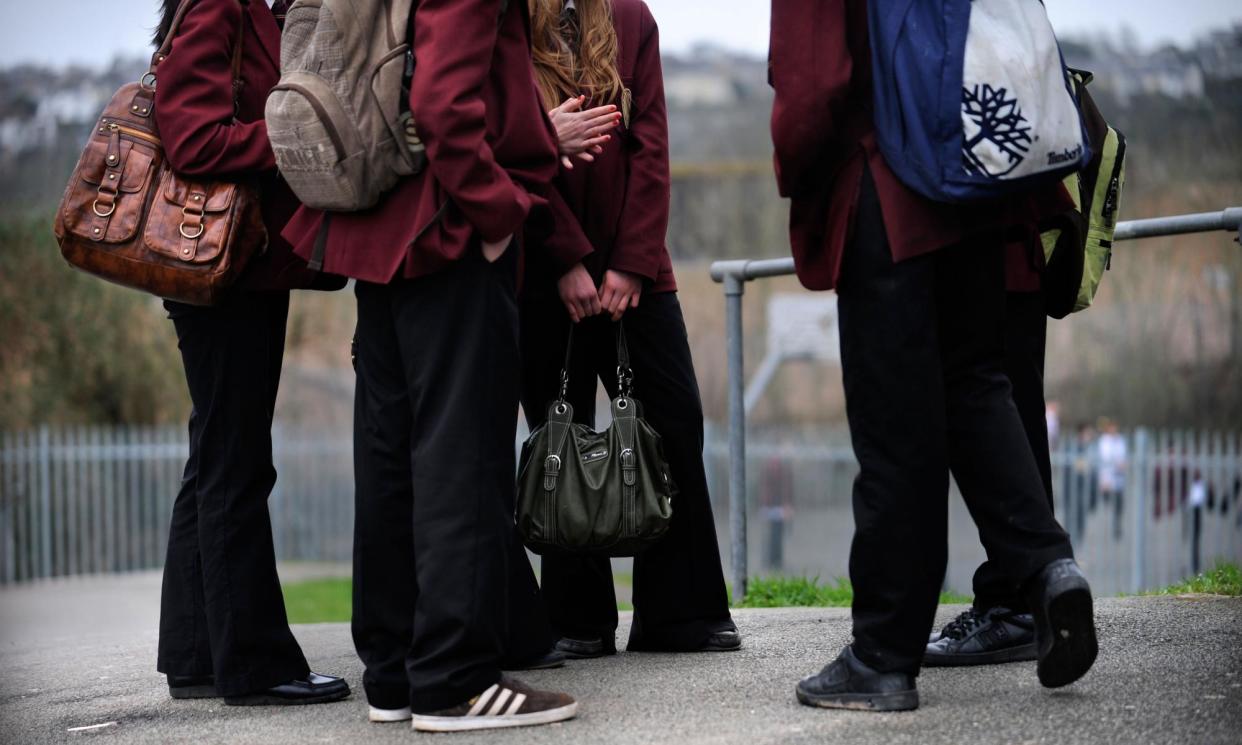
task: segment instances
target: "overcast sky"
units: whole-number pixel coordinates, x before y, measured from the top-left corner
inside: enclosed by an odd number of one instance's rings
[[[0,51],[0,67],[30,61],[54,64],[106,62],[119,53],[147,53],[146,43],[155,22],[156,0],[3,0],[6,29]],[[1118,31],[1123,24],[1131,26],[1141,43],[1150,46],[1166,42],[1186,43],[1206,30],[1242,22],[1242,1],[1230,0],[1046,0],[1054,25],[1060,33]],[[660,24],[663,46],[672,51],[683,51],[699,41],[710,41],[730,48],[764,54],[768,44],[768,0],[647,0]]]

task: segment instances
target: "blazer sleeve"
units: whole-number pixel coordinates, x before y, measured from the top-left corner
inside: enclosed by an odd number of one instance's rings
[[[658,28],[646,5],[642,3],[642,21],[640,25],[640,44],[633,73],[631,113],[628,136],[624,144],[628,149],[629,172],[617,239],[611,255],[610,268],[638,275],[652,281],[657,280],[666,245],[670,206],[670,178],[667,113],[660,56]]]
[[[546,188],[545,194],[552,221],[552,232],[539,243],[561,276],[594,252],[593,247],[586,235],[573,211],[565,201],[562,194],[553,184]]]
[[[824,175],[819,167],[825,147],[836,136],[834,114],[848,93],[853,67],[847,41],[846,0],[772,0],[769,77],[775,92],[771,123],[778,187],[782,197],[798,196],[822,182]]]
[[[428,154],[428,170],[483,239],[493,243],[519,231],[531,208],[531,198],[497,162],[487,139],[486,106],[482,93],[491,69],[498,40],[501,0],[424,0],[418,4],[413,22],[415,67],[411,88],[411,111]]]
[[[243,6],[233,2],[198,2],[187,14],[166,58],[157,68],[155,117],[167,157],[174,170],[189,176],[225,177],[275,169],[276,165],[264,120],[243,123],[235,120],[232,68],[233,49],[242,18]]]

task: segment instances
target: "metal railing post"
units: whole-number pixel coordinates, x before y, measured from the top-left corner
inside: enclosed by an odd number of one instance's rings
[[[1134,433],[1133,454],[1128,475],[1128,491],[1134,495],[1131,518],[1134,531],[1130,592],[1138,593],[1146,589],[1145,565],[1147,553],[1148,507],[1149,477],[1151,470],[1149,461],[1150,445],[1147,430],[1140,428]]]
[[[743,329],[742,306],[745,282],[741,275],[730,273],[723,278],[726,301],[726,335],[728,363],[729,435],[730,468],[729,475],[731,552],[733,576],[733,601],[739,605],[746,595],[748,570],[747,525],[747,504],[745,466],[745,427]]]

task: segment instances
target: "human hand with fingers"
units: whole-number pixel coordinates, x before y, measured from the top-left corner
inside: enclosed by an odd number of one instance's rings
[[[599,289],[599,298],[602,310],[610,315],[613,321],[619,321],[627,310],[638,306],[643,288],[642,278],[637,275],[622,271],[614,270],[606,270],[603,284]]]
[[[578,323],[584,319],[601,313],[602,309],[599,296],[593,280],[582,263],[578,263],[558,280],[558,293],[573,322]]]
[[[585,110],[580,109],[586,102],[586,96],[578,96],[567,100],[549,112],[549,117],[556,129],[562,164],[568,169],[574,168],[572,157],[576,157],[585,162],[594,162],[594,156],[603,153],[603,145],[612,139],[608,132],[619,125],[622,117],[615,105],[607,105]]]

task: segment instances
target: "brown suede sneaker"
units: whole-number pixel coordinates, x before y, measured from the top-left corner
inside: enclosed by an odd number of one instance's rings
[[[533,689],[510,677],[502,675],[500,681],[478,695],[455,707],[425,714],[412,714],[413,730],[429,732],[451,732],[528,726],[554,723],[570,719],[576,715],[577,702],[567,694]]]

